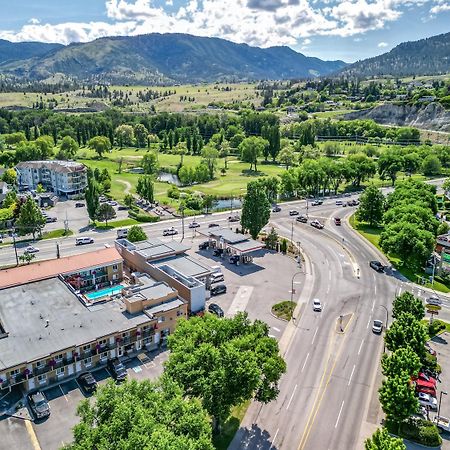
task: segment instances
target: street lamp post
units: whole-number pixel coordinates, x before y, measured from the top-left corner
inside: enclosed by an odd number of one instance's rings
[[[294,301],[293,299],[294,293],[294,281],[296,276],[303,273],[302,271],[298,271],[292,276],[291,285],[291,318],[293,315],[294,309],[293,305]]]
[[[437,415],[438,419],[440,416],[440,412],[442,399],[442,395],[447,395],[447,392],[445,391],[441,391],[440,394],[438,409]]]
[[[387,330],[389,317],[388,309],[383,305],[378,305],[385,310],[386,314],[386,328]],[[384,338],[383,341],[383,353],[385,353],[386,345]]]

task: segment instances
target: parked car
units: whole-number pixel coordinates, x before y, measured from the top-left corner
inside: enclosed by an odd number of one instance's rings
[[[208,248],[209,246],[209,241],[205,241],[199,244],[199,250],[204,250]]]
[[[413,377],[412,379],[422,384],[426,384],[425,383],[430,386],[436,386],[437,384],[437,379],[423,372],[419,372],[417,377]]]
[[[76,209],[77,208],[85,207],[85,203],[81,202],[76,202],[75,205]]]
[[[417,393],[421,393],[428,394],[429,396],[437,398],[437,392],[435,387],[425,386],[415,383],[415,392]]]
[[[240,221],[240,217],[237,215],[235,216],[229,216],[228,219],[229,222],[238,222]]]
[[[299,211],[297,210],[290,210],[289,213],[290,216],[295,216],[299,215]]]
[[[97,388],[97,383],[95,379],[91,373],[90,372],[86,372],[78,377],[77,380],[79,384],[85,392],[90,393],[94,392]]]
[[[296,221],[303,223],[307,223],[308,220],[306,216],[302,215],[298,217],[297,216]]]
[[[222,284],[219,284],[219,285],[212,287],[210,291],[212,297],[213,296],[219,295],[225,293],[226,293],[227,290],[226,285]]]
[[[117,238],[120,239],[127,238],[128,234],[128,229],[118,229],[117,232]]]
[[[178,234],[178,231],[173,227],[171,227],[171,228],[163,230],[163,236],[170,236]]]
[[[90,244],[94,243],[94,239],[90,237],[83,237],[79,238],[76,238],[76,245],[81,245]]]
[[[232,264],[237,264],[239,262],[240,258],[238,255],[233,255],[229,258],[229,262]]]
[[[429,407],[433,410],[437,410],[437,402],[436,398],[425,393],[420,392],[418,393],[417,394],[418,400],[420,405],[425,407]]]
[[[50,416],[50,407],[45,396],[43,392],[38,391],[38,392],[28,394],[27,396],[29,405],[36,419],[42,419]]]
[[[381,333],[383,329],[383,322],[380,320],[374,320],[373,323],[372,327],[372,331],[377,334],[381,334]]]
[[[432,305],[438,306],[442,305],[442,300],[438,297],[434,295],[426,299],[426,303]]]
[[[219,317],[224,317],[224,312],[220,306],[214,303],[210,303],[212,304],[209,304],[208,309],[209,312],[215,314]]]
[[[199,228],[200,226],[201,225],[197,222],[194,221],[190,223],[189,226],[190,229]]]
[[[127,206],[123,205],[119,205],[117,209],[120,211],[125,210],[129,210],[129,208]]]
[[[272,212],[279,212],[281,211],[281,207],[277,205],[272,208]]]
[[[53,223],[57,221],[57,218],[55,217],[46,216],[45,219],[46,219],[46,223]]]
[[[111,200],[111,201],[106,202],[111,206],[117,206],[118,204],[118,202],[116,201]]]
[[[220,248],[216,248],[213,253],[214,256],[221,256],[223,254],[224,250]]]
[[[224,280],[224,276],[222,272],[216,272],[211,274],[210,279],[211,284],[213,284],[219,282],[223,282]]]
[[[127,376],[127,372],[125,367],[122,363],[118,358],[114,358],[109,360],[108,361],[107,366],[110,371],[113,378],[117,381],[121,381],[125,380]]]
[[[324,227],[324,226],[320,221],[315,219],[316,220],[311,221],[310,225],[317,229],[323,229]]]
[[[338,200],[335,202],[336,206],[342,206],[343,202],[342,200]]]
[[[369,266],[378,272],[384,272],[384,267],[381,262],[373,260],[375,261],[369,261]]]
[[[314,300],[313,298],[313,311],[321,312],[322,311],[322,307],[321,303],[319,299],[315,298]]]
[[[208,226],[208,228],[219,227],[219,224],[215,223],[209,223]]]
[[[425,347],[427,352],[434,356],[436,356],[437,352],[433,349],[432,348],[427,342],[425,345]]]
[[[341,224],[341,219],[339,217],[335,217],[334,220],[334,222],[336,226],[340,226]]]
[[[38,253],[40,251],[39,248],[35,247],[30,245],[31,246],[26,247],[25,252],[26,253],[31,254]]]

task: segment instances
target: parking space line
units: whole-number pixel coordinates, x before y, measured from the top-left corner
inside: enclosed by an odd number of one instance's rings
[[[61,385],[59,385],[59,387],[61,391],[61,392],[63,395],[66,401],[67,403],[68,401],[68,399],[66,395],[63,390]]]
[[[42,450],[38,440],[32,424],[30,420],[25,420],[25,424],[27,432],[29,436],[34,450]]]

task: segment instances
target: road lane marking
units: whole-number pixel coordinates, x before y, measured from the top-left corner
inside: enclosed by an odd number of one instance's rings
[[[29,436],[34,450],[42,450],[33,427],[31,421],[27,420],[25,420],[25,424],[27,432]]]
[[[373,302],[371,311],[373,312],[374,311],[375,303],[375,299]]]
[[[304,369],[308,360],[309,356],[309,351],[305,359],[304,363],[302,367],[301,371],[302,373]]]
[[[311,344],[314,344],[315,339],[318,331],[319,327],[317,327],[312,340]]]
[[[274,447],[275,441],[279,431],[279,429],[278,427],[275,433],[274,437],[272,441],[272,447]]]
[[[354,364],[348,383],[348,387],[350,384],[354,373],[355,367],[355,366]]]
[[[282,331],[280,329],[276,327],[273,327],[271,328],[277,332],[278,332]]]
[[[370,323],[371,319],[369,318],[366,328],[369,328]]]
[[[402,287],[401,286],[399,287],[398,296],[400,296],[402,291]]]
[[[377,295],[377,286],[378,285],[374,284],[374,294]]]
[[[361,342],[358,352],[358,356],[360,353],[364,342],[364,338]]]
[[[297,388],[297,384],[296,384],[293,391],[287,406],[286,409],[288,410],[290,406],[294,396]]]
[[[343,399],[341,406],[338,416],[336,421],[335,428],[337,428],[339,421],[343,408],[344,404],[344,400]]]

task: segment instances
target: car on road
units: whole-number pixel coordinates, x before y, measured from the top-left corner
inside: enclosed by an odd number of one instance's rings
[[[323,201],[321,200],[315,200],[311,202],[311,206],[318,206],[323,204]]]
[[[80,208],[85,207],[85,203],[81,202],[76,202],[75,205],[76,208]]]
[[[334,222],[336,226],[340,226],[341,224],[341,219],[339,217],[335,217],[334,220]]]
[[[308,219],[306,216],[302,215],[296,218],[297,223],[298,222],[305,223],[307,223]]]
[[[313,311],[321,312],[322,311],[322,307],[321,303],[319,299],[315,298],[314,300],[313,298]]]
[[[272,212],[279,212],[281,211],[281,207],[277,205],[272,208]]]
[[[212,304],[209,304],[208,309],[209,312],[214,314],[218,316],[219,317],[224,317],[224,312],[222,308],[218,305],[214,303],[210,303]]]
[[[297,210],[290,210],[289,213],[290,216],[295,216],[299,215],[299,211]]]
[[[208,228],[219,227],[219,224],[215,223],[209,223],[208,226]]]
[[[90,393],[94,392],[97,388],[97,383],[95,379],[92,374],[93,373],[87,372],[78,377],[77,380],[79,384],[86,393]]]
[[[206,250],[209,246],[209,241],[205,241],[199,244],[199,250]]]
[[[118,202],[116,201],[112,201],[114,200],[106,202],[109,204],[107,205],[113,206],[117,206],[118,204]]]
[[[163,230],[163,236],[168,236],[177,235],[178,233],[178,231],[173,227],[166,229]]]
[[[383,322],[380,320],[374,320],[373,323],[372,327],[372,331],[377,334],[381,334],[381,333],[383,329]]]
[[[438,297],[434,295],[426,299],[426,303],[430,305],[438,306],[442,305],[442,300]]]
[[[189,228],[192,229],[199,228],[200,226],[200,224],[198,222],[194,221],[189,224]]]
[[[30,245],[31,246],[26,247],[25,252],[26,253],[31,254],[38,253],[40,251],[39,248],[35,247]]]
[[[45,396],[43,392],[38,391],[38,392],[28,394],[27,399],[28,397],[28,402],[31,410],[36,419],[40,419],[47,418],[50,414],[50,407]]]
[[[236,264],[238,263],[240,259],[239,255],[233,255],[229,258],[229,262],[232,264]]]
[[[336,206],[342,206],[343,205],[343,201],[342,200],[338,200],[335,202]]]
[[[210,292],[212,297],[213,296],[214,296],[226,293],[227,290],[226,285],[222,284],[220,284],[211,288]]]
[[[317,229],[323,229],[324,227],[324,225],[318,220],[315,220],[311,221],[310,225]]]
[[[55,217],[46,216],[45,219],[46,223],[53,223],[57,221],[57,218]]]
[[[436,398],[428,394],[422,392],[418,392],[420,393],[417,393],[418,400],[420,405],[426,407],[430,407],[430,409],[435,410],[437,409],[437,402]]]
[[[228,219],[229,222],[238,222],[240,221],[240,217],[237,215],[235,216],[229,216]]]
[[[127,372],[125,367],[121,361],[117,358],[113,358],[113,359],[108,360],[107,366],[113,378],[117,381],[121,381],[125,380],[127,376]]]
[[[370,261],[369,264],[370,267],[378,272],[384,272],[384,267],[381,262],[373,260],[374,261]]]
[[[90,237],[82,237],[80,238],[76,238],[76,242],[74,243],[78,246],[79,245],[83,245],[90,244],[94,243],[94,239]]]
[[[124,205],[119,205],[117,209],[120,211],[125,210],[129,210],[129,207],[128,207]]]

